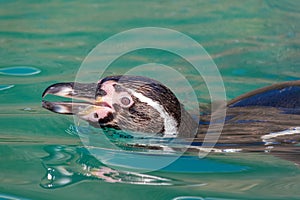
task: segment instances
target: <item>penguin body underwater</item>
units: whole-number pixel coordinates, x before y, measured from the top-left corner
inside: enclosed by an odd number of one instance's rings
[[[82,102],[51,102],[44,100],[41,102],[43,107],[55,113],[76,115],[80,118],[86,121],[91,125],[100,128],[108,128],[119,129],[132,132],[140,132],[151,136],[169,138],[191,138],[195,143],[203,141],[209,125],[211,114],[209,111],[204,115],[200,117],[200,122],[196,122],[185,109],[170,89],[157,81],[146,77],[138,76],[123,76],[109,76],[100,80],[96,83],[76,83],[72,82],[64,83],[57,83],[50,86],[45,90],[42,96],[43,98],[50,94],[52,95],[75,99]],[[223,129],[216,146],[223,147],[230,146],[243,147],[243,151],[250,150],[252,145],[256,144],[255,148],[264,150],[266,145],[271,144],[278,144],[278,157],[288,157],[287,159],[300,164],[300,149],[299,145],[300,139],[300,81],[292,81],[277,84],[258,89],[240,96],[228,102],[225,106],[227,113]],[[284,153],[287,149],[291,150],[293,155],[286,156]],[[195,130],[198,132],[194,135]]]

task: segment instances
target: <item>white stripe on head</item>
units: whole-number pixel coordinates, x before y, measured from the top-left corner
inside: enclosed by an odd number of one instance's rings
[[[129,89],[130,93],[140,100],[142,102],[146,103],[154,108],[154,109],[158,111],[160,115],[164,120],[164,128],[165,130],[163,138],[173,138],[177,137],[178,133],[177,125],[178,125],[175,119],[170,115],[167,112],[162,105],[161,105],[157,102],[152,100],[152,99],[147,97],[140,93],[136,92],[133,90]]]

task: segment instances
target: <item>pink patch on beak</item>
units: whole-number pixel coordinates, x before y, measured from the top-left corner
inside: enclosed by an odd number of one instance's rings
[[[93,108],[91,108],[83,114],[81,116],[79,113],[79,117],[84,120],[92,122],[98,122],[99,119],[103,119],[109,115],[107,114],[112,112],[112,109],[108,107],[93,106]]]

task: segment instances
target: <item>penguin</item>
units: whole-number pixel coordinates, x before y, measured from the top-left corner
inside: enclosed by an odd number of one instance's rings
[[[53,95],[73,99],[73,102],[53,102],[42,100],[42,107],[53,112],[61,114],[77,115],[80,118],[88,122],[92,126],[103,129],[108,128],[133,132],[143,133],[148,136],[152,136],[166,138],[184,138],[192,140],[192,144],[202,144],[210,124],[219,122],[211,121],[211,114],[208,108],[200,118],[200,121],[195,121],[170,89],[159,82],[153,79],[141,76],[118,75],[105,77],[96,83],[79,83],[73,82],[57,83],[46,88],[41,97],[44,98],[48,95]],[[300,139],[300,81],[290,81],[276,84],[255,90],[235,98],[225,104],[220,106],[220,109],[226,109],[227,111],[223,129],[216,145],[219,149],[225,150],[233,146],[238,150],[240,146],[243,151],[253,151],[253,147],[258,151],[264,151],[266,146],[277,145],[280,157],[289,157],[289,159],[296,163],[300,163],[300,149],[299,145]],[[285,155],[289,148],[293,150],[293,156]]]

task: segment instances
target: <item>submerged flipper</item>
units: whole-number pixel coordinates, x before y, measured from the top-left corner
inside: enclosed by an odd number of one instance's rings
[[[298,81],[294,81],[281,83],[266,87],[247,93],[236,98],[228,102],[228,107],[236,107],[259,106],[263,106],[279,108],[296,109],[300,109],[300,80]]]

